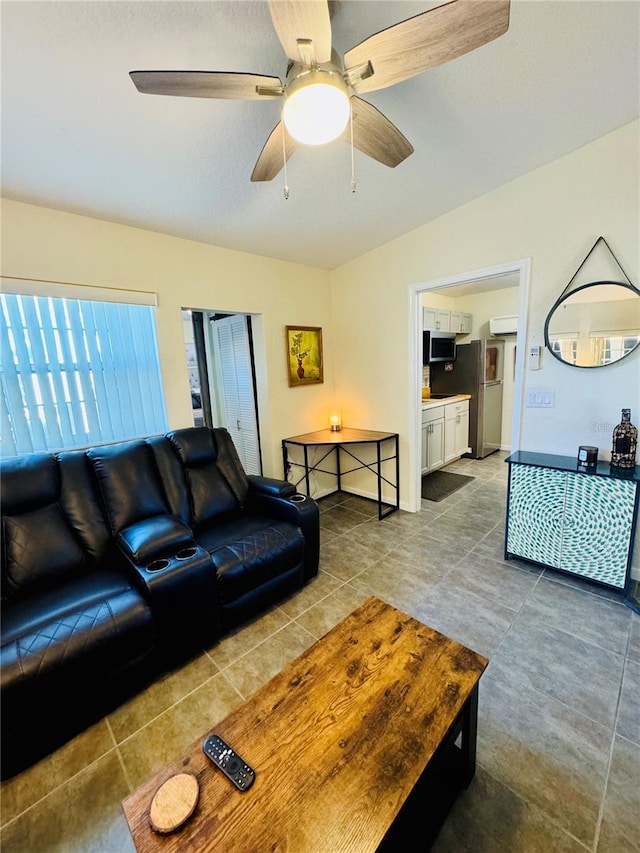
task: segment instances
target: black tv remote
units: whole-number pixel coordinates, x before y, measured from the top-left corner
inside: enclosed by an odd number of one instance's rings
[[[203,751],[210,759],[231,781],[239,790],[244,792],[250,788],[255,779],[255,771],[223,740],[217,735],[212,735],[203,742]]]

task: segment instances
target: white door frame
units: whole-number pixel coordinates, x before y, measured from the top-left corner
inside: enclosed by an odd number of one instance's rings
[[[524,382],[525,346],[531,262],[529,257],[520,260],[457,274],[425,282],[414,283],[409,286],[409,429],[409,511],[419,511],[421,503],[420,441],[421,419],[422,351],[422,292],[436,290],[508,274],[519,274],[519,305],[516,360],[514,386],[511,441],[511,452],[515,452],[520,445]]]

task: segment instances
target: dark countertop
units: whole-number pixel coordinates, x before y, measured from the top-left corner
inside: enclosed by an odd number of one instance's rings
[[[620,468],[612,468],[608,461],[599,461],[594,468],[588,468],[579,464],[576,457],[525,451],[516,451],[504,460],[508,463],[530,465],[552,469],[603,477],[640,482],[640,466],[637,465],[633,468],[626,469]]]

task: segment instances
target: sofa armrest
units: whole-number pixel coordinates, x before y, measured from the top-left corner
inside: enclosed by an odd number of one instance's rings
[[[251,493],[275,497],[290,497],[296,493],[295,485],[285,480],[271,478],[255,475],[248,475],[249,489]]]
[[[120,531],[116,537],[119,545],[129,559],[135,564],[143,565],[167,554],[172,554],[194,543],[194,538],[191,529],[183,522],[174,516],[168,515],[157,515],[132,524]]]
[[[117,535],[116,540],[137,585],[150,603],[160,645],[168,652],[178,651],[184,645],[215,640],[220,634],[217,601],[217,586],[215,570],[208,552],[196,544],[191,528],[172,514],[154,516],[135,523],[124,529]]]
[[[317,503],[310,497],[296,492],[295,487],[287,481],[250,475],[246,505],[247,509],[295,524],[300,528],[305,542],[304,561],[304,577],[306,581],[317,575],[319,565],[320,543],[319,510]]]
[[[123,551],[127,559],[129,573],[150,604],[160,646],[169,653],[178,652],[186,645],[209,643],[217,639],[220,633],[220,628],[216,573],[209,553],[191,540],[191,544],[176,547],[172,553],[165,551],[163,556],[155,556],[146,562],[137,562],[127,552]]]

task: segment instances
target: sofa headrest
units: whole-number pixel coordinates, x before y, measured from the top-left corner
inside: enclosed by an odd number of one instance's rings
[[[229,432],[224,428],[193,427],[171,432],[166,435],[175,448],[181,461],[186,469],[196,469],[215,464],[235,498],[241,505],[245,502],[249,486],[247,476]]]
[[[248,490],[248,480],[227,429],[220,428],[194,427],[171,432],[167,435],[184,467],[190,492],[192,505],[192,521],[196,527],[212,521],[215,517],[234,510],[245,501]]]
[[[60,505],[66,517],[81,541],[83,547],[96,563],[105,555],[109,546],[110,534],[102,508],[99,490],[95,481],[91,464],[83,450],[73,450],[57,453],[61,482]]]
[[[47,453],[37,453],[3,460],[0,472],[0,500],[3,514],[13,515],[45,506],[57,501],[60,491],[60,478],[57,461],[54,455]]]
[[[139,521],[157,515],[165,514],[169,511],[152,448],[143,440],[134,440],[89,449],[86,453],[94,468],[113,535],[117,534],[123,529]]]
[[[184,466],[188,468],[196,468],[215,463],[218,457],[218,449],[214,441],[212,431],[206,427],[193,427],[170,432],[167,436],[175,448]]]
[[[61,506],[61,480],[58,462],[53,454],[40,453],[4,460],[0,474],[1,485],[3,554],[2,565],[2,594],[4,599],[26,594],[30,589],[47,587],[57,582],[60,577],[76,573],[87,565],[88,560],[77,534]]]
[[[245,471],[229,432],[221,427],[212,430],[215,442],[218,449],[218,466],[238,501],[242,504],[245,502],[249,487],[249,482]]]
[[[169,505],[170,512],[187,524],[191,524],[191,503],[185,475],[185,470],[179,458],[175,448],[166,436],[154,436],[144,440],[151,447]]]

